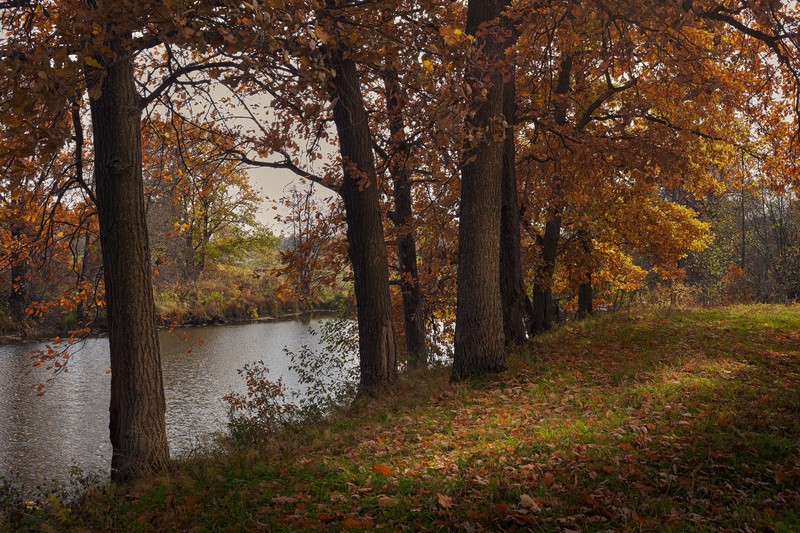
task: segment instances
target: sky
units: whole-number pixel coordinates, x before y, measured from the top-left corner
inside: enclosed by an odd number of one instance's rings
[[[284,223],[278,222],[275,218],[277,214],[286,215],[289,210],[279,204],[277,210],[272,209],[273,204],[271,200],[277,200],[286,195],[293,184],[300,188],[306,187],[310,182],[299,177],[290,171],[286,170],[262,168],[255,168],[248,171],[251,184],[258,190],[263,199],[257,214],[258,221],[269,227],[276,235],[280,235],[282,229],[287,227]],[[329,199],[334,193],[322,187],[316,186],[314,195],[317,200]]]

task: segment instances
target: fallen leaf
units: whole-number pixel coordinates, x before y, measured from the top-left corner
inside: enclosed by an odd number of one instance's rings
[[[441,493],[437,495],[439,505],[443,508],[445,509],[449,509],[453,506],[453,502],[451,498],[448,496]]]
[[[543,482],[546,487],[549,487],[555,482],[556,478],[551,474],[546,474],[543,478]]]
[[[357,518],[349,517],[342,520],[341,527],[344,529],[361,529],[370,528],[374,526],[374,521],[370,518],[367,517],[363,518]]]
[[[526,494],[522,494],[520,497],[520,501],[521,505],[528,508],[532,511],[537,512],[541,511],[541,507],[538,504],[533,498]]]
[[[379,464],[377,465],[372,466],[372,471],[386,476],[390,475],[391,471],[391,469],[388,465]]]
[[[398,504],[399,500],[395,498],[383,495],[378,498],[378,503],[380,507],[390,507]]]
[[[185,509],[190,511],[196,509],[198,505],[195,495],[186,495],[184,499],[183,505]]]

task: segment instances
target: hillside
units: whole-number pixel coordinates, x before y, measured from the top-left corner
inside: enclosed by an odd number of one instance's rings
[[[397,392],[388,399],[363,401],[322,427],[288,430],[266,449],[235,450],[217,457],[184,461],[168,476],[127,486],[92,491],[84,502],[69,509],[58,505],[45,513],[26,512],[7,517],[6,527],[46,525],[59,529],[100,530],[338,530],[342,528],[481,531],[540,530],[703,530],[730,529],[793,531],[800,526],[800,306],[750,306],[708,310],[630,312],[605,315],[565,326],[516,351],[507,372],[470,384],[449,385],[446,369],[405,374]]]

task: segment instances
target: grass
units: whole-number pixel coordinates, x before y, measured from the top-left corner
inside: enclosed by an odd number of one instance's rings
[[[450,385],[444,368],[406,374],[391,397],[361,402],[322,426],[289,429],[265,449],[234,449],[223,455],[181,463],[169,474],[124,486],[93,490],[73,508],[19,512],[6,518],[5,527],[57,530],[266,530],[273,531],[362,529],[409,530],[619,530],[698,531],[723,529],[799,531],[800,522],[800,306],[749,306],[707,310],[617,313],[570,324],[538,338],[509,357],[509,371],[466,384]]]

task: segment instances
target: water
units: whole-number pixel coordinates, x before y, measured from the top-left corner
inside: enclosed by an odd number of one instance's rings
[[[0,346],[0,475],[12,481],[25,492],[50,485],[53,481],[67,482],[73,465],[78,465],[84,474],[107,477],[110,465],[111,450],[108,434],[110,384],[108,342],[104,337],[84,341],[72,347],[68,369],[46,385],[46,392],[40,398],[30,384],[44,382],[53,372],[32,368],[31,350],[43,348],[44,342]],[[160,332],[163,373],[167,405],[166,421],[172,457],[184,455],[196,449],[214,433],[224,430],[227,420],[227,408],[221,397],[233,391],[243,392],[245,387],[236,370],[248,363],[262,359],[275,377],[282,375],[287,388],[298,388],[297,376],[288,370],[290,361],[283,347],[296,352],[303,344],[318,348],[318,337],[308,334],[309,327],[319,330],[320,321],[312,320],[309,324],[298,321],[255,323],[197,328],[178,328],[174,333]]]

